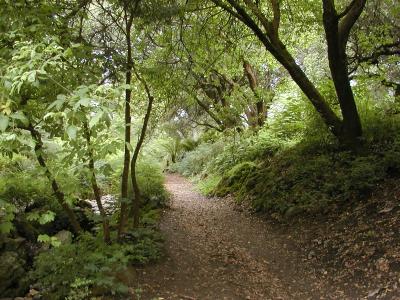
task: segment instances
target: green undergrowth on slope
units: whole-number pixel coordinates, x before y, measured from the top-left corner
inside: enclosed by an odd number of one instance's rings
[[[247,201],[256,211],[272,212],[290,216],[301,213],[317,214],[329,211],[347,203],[364,198],[387,178],[400,176],[400,140],[398,120],[393,117],[381,122],[376,121],[374,127],[366,126],[364,137],[357,149],[352,151],[341,148],[330,136],[310,131],[308,136],[305,128],[301,134],[296,134],[296,129],[283,136],[275,129],[267,126],[257,133],[237,135],[233,138],[222,137],[215,142],[223,145],[219,153],[215,154],[214,146],[207,152],[204,144],[185,155],[176,168],[185,175],[191,175],[202,193],[211,196],[224,196],[232,193],[238,202]],[[195,165],[199,161],[205,161],[199,171],[193,172],[193,168],[185,167]],[[372,114],[368,114],[368,118],[375,118]]]

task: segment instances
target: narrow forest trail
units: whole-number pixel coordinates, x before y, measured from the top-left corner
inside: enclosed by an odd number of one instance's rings
[[[329,298],[329,293],[312,271],[306,268],[297,253],[298,249],[286,241],[287,233],[276,233],[270,225],[259,218],[239,209],[228,199],[206,198],[195,191],[193,185],[184,178],[177,175],[167,175],[166,187],[172,195],[171,207],[164,213],[161,223],[161,230],[166,238],[166,258],[160,263],[139,270],[139,286],[142,291],[141,299],[319,299]]]

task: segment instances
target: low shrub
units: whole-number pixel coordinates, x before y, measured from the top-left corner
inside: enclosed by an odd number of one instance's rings
[[[186,176],[193,176],[201,173],[205,169],[207,164],[216,157],[222,152],[224,151],[224,144],[222,140],[215,143],[205,143],[201,144],[193,150],[185,153],[184,157],[178,162],[174,165],[171,171],[176,171]]]
[[[169,198],[169,195],[164,186],[164,176],[160,165],[150,160],[140,160],[136,167],[136,171],[137,179],[143,200],[142,206],[143,205],[149,208],[157,208],[165,206]],[[119,164],[110,178],[110,186],[106,190],[107,193],[118,195],[120,194],[122,169]],[[133,193],[130,174],[129,173],[128,186],[128,191],[129,197],[133,197]]]
[[[317,145],[313,152],[308,144],[307,147],[297,147],[287,150],[264,162],[258,167],[250,163],[238,164],[226,174],[214,191],[217,195],[233,194],[240,200],[249,197],[255,209],[261,211],[271,211],[285,213],[292,208],[296,207],[303,211],[314,213],[324,211],[334,206],[329,205],[344,203],[364,197],[386,178],[399,170],[399,161],[400,151],[393,149],[387,152],[384,150],[380,152],[368,151],[362,154],[357,154],[344,151],[328,151],[329,148],[325,148],[325,152],[321,152],[321,148]]]
[[[244,186],[244,183],[249,176],[254,173],[257,169],[257,165],[253,162],[241,162],[229,170],[222,178],[214,189],[213,194],[220,196],[224,196],[229,193],[233,193],[237,194],[241,192]]]
[[[220,175],[211,175],[204,178],[200,178],[196,180],[198,190],[204,195],[209,196],[211,196],[214,192],[215,188],[217,187],[220,182],[222,178]]]
[[[157,259],[160,255],[161,241],[159,235],[154,232],[147,229],[143,229],[129,233],[133,240],[129,243],[121,244],[105,245],[100,237],[94,237],[88,234],[81,235],[75,243],[62,245],[51,249],[38,255],[35,260],[33,269],[28,276],[30,282],[35,282],[45,299],[65,299],[67,296],[70,299],[88,299],[96,290],[103,295],[112,294],[127,294],[128,288],[118,277],[132,264],[142,264]],[[77,298],[78,295],[84,298]]]

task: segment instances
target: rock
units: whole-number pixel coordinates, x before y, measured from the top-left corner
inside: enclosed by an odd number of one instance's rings
[[[59,231],[55,236],[61,243],[63,245],[67,245],[72,243],[72,234],[71,232],[66,230],[61,230],[63,231]]]
[[[27,287],[23,286],[20,286],[21,282],[21,278],[25,275],[25,271],[24,267],[26,263],[26,261],[19,257],[17,253],[9,251],[1,253],[0,260],[0,294],[3,296],[7,296],[11,297],[23,294],[25,294]]]
[[[101,197],[101,201],[104,209],[107,215],[111,215],[116,211],[117,207],[117,202],[113,196],[111,195],[105,195]],[[86,200],[87,203],[90,204],[92,211],[96,214],[100,214],[97,204],[96,200],[92,199],[93,200]]]

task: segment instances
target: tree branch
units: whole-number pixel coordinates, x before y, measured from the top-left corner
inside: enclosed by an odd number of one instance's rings
[[[364,9],[366,2],[366,0],[353,0],[347,12],[342,18],[339,23],[339,36],[342,46],[345,46],[348,40],[350,32],[352,28]],[[333,3],[333,0],[329,0],[332,1]]]

